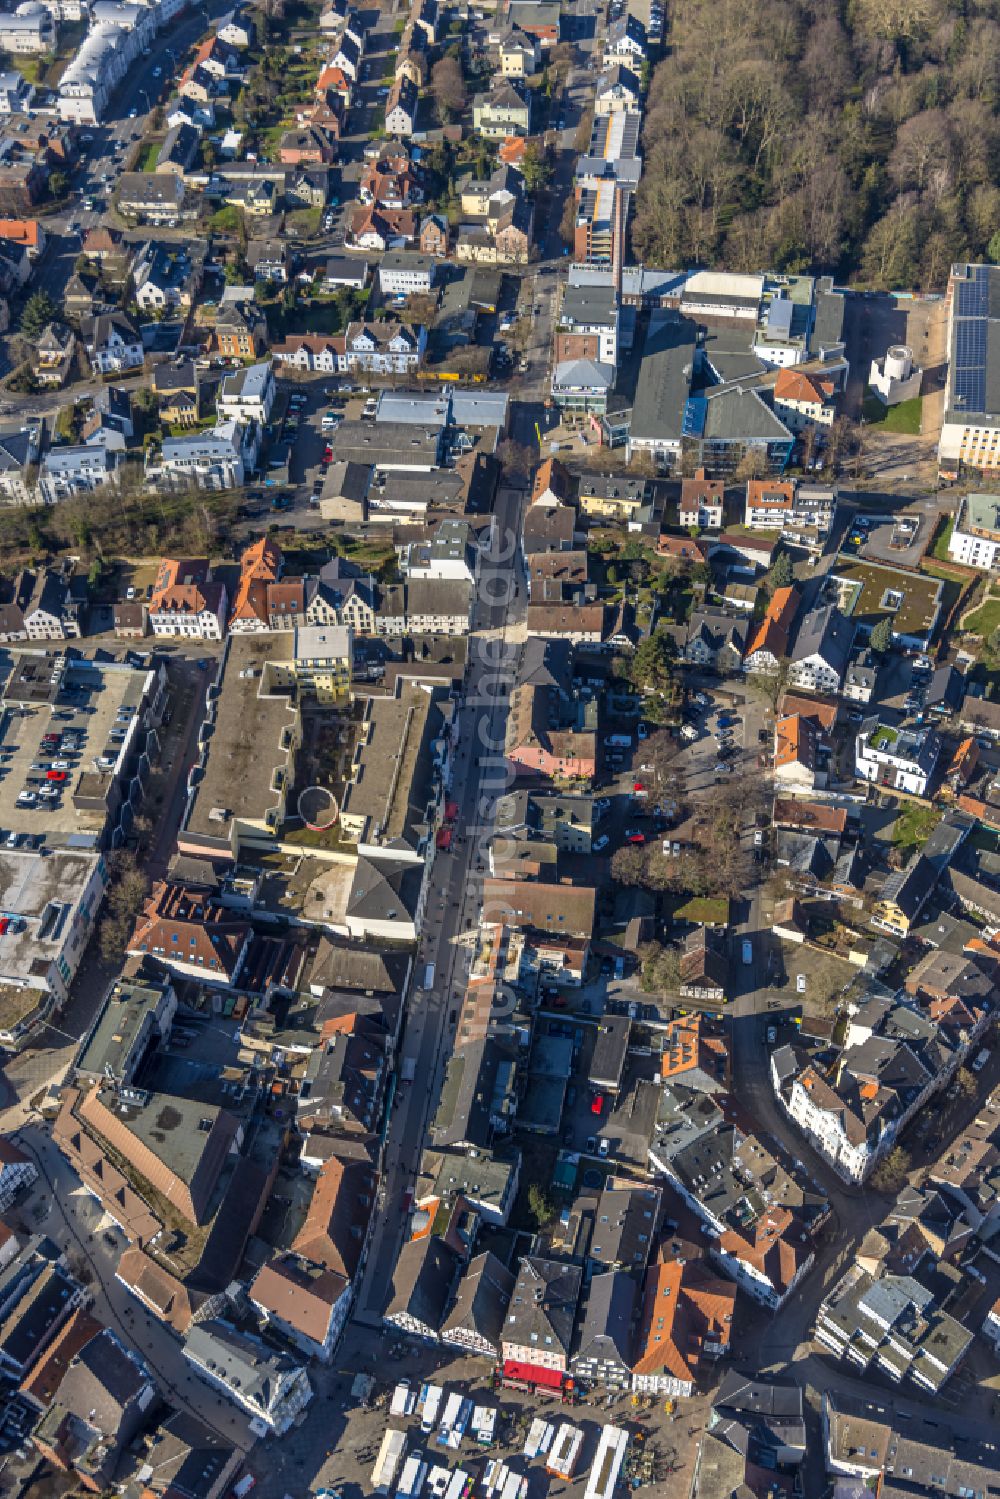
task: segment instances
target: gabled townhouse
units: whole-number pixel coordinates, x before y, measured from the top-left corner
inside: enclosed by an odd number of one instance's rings
[[[501,1344],[504,1376],[550,1388],[561,1389],[569,1366],[574,1326],[582,1281],[582,1272],[579,1266],[525,1255],[521,1260],[503,1329]]]
[[[252,45],[255,39],[256,29],[255,24],[249,13],[242,6],[238,5],[219,20],[216,26],[216,33],[219,39],[231,48],[244,50]]]
[[[744,670],[749,673],[776,674],[788,656],[790,632],[798,609],[799,595],[796,587],[791,586],[774,590],[765,614],[749,643],[744,663]]]
[[[854,624],[833,603],[812,608],[801,618],[790,656],[788,683],[790,687],[814,693],[838,694],[846,670],[855,634]]]
[[[778,371],[772,393],[772,403],[776,414],[793,433],[802,433],[810,430],[826,432],[831,428],[837,414],[836,393],[832,381],[824,380],[792,368],[783,368]]]
[[[397,145],[391,145],[375,160],[368,161],[363,169],[358,191],[359,200],[363,203],[393,209],[407,208],[422,201],[424,196],[420,175],[405,149]]]
[[[158,880],[153,887],[136,922],[126,950],[131,957],[146,958],[181,977],[194,978],[203,983],[230,987],[237,984],[247,953],[252,933],[249,924],[234,918],[234,913],[201,892]]]
[[[227,595],[224,583],[212,580],[208,559],[161,559],[149,603],[149,623],[154,636],[174,637],[181,636],[205,640],[221,640],[225,634],[227,611]]]
[[[123,372],[143,367],[144,352],[141,338],[131,321],[123,312],[111,312],[84,319],[81,325],[81,337],[93,370],[102,375]]]
[[[287,1431],[309,1403],[313,1394],[306,1370],[289,1355],[276,1350],[257,1338],[220,1319],[211,1319],[191,1325],[181,1351],[196,1375],[250,1414],[264,1430],[277,1436]]]
[[[417,218],[411,210],[380,209],[372,205],[359,205],[352,213],[348,241],[357,248],[375,251],[404,248],[413,244],[417,231]]]
[[[749,630],[749,621],[740,614],[731,614],[715,606],[706,606],[692,612],[683,658],[693,664],[720,672],[735,672],[741,669]]]
[[[530,505],[565,505],[572,497],[574,485],[568,470],[556,457],[550,457],[542,462],[536,470],[533,478]]]
[[[515,1275],[488,1250],[470,1261],[457,1285],[454,1300],[440,1328],[441,1343],[494,1361],[499,1357],[501,1338],[515,1284]]]
[[[430,1235],[425,1238],[408,1242],[401,1249],[391,1277],[390,1300],[382,1319],[385,1323],[406,1335],[428,1343],[437,1343],[460,1267],[460,1259],[454,1250],[438,1236]]]
[[[347,1318],[351,1301],[349,1281],[339,1273],[290,1253],[274,1256],[258,1271],[247,1291],[249,1300],[269,1331],[277,1334],[301,1353],[322,1363],[329,1363]]]
[[[871,651],[863,649],[851,657],[845,672],[841,695],[845,700],[867,704],[874,694],[878,675],[877,659]]]
[[[423,255],[439,260],[447,257],[449,249],[450,231],[447,219],[438,213],[428,213],[421,217],[418,238],[418,248]]]
[[[634,15],[629,13],[608,25],[605,33],[603,59],[603,67],[607,70],[619,65],[638,75],[648,55],[648,42],[645,25]]]
[[[247,244],[246,259],[248,266],[253,273],[255,281],[263,281],[280,285],[288,284],[290,258],[287,243],[279,239],[250,239]]]
[[[855,775],[867,781],[918,796],[924,796],[940,755],[941,743],[938,733],[932,728],[895,727],[882,723],[876,714],[865,719],[858,728],[855,741]]]
[[[139,1430],[159,1396],[149,1369],[138,1354],[127,1348],[113,1332],[105,1328],[74,1355],[48,1408],[32,1435],[37,1450],[62,1471],[75,1473],[87,1489],[98,1492],[107,1490],[122,1455]]]
[[[132,265],[131,272],[135,288],[135,301],[142,311],[147,312],[179,308],[188,309],[192,306],[201,283],[201,265],[190,257],[186,249],[148,242],[138,250]]]
[[[818,748],[816,732],[811,721],[799,713],[776,718],[774,732],[774,779],[783,790],[794,788],[811,791],[825,778],[818,770]]]
[[[237,633],[258,632],[269,628],[268,588],[280,581],[284,571],[284,557],[276,541],[266,535],[245,549],[241,557],[240,579],[233,601],[233,608],[229,623],[230,630]]]
[[[426,348],[427,336],[425,327],[405,324],[367,322],[349,324],[345,333],[344,364],[349,372],[360,371],[384,373],[410,373],[420,365]]]
[[[339,69],[354,83],[358,81],[361,67],[362,49],[353,37],[344,33],[329,61],[329,66]]]
[[[318,166],[330,166],[337,158],[338,151],[336,139],[330,131],[317,123],[313,122],[286,131],[281,137],[278,150],[278,160],[283,164],[296,167],[311,165]]]
[[[9,623],[19,623],[20,629],[27,640],[60,640],[80,637],[82,612],[86,599],[86,581],[84,577],[77,578],[68,570],[44,569],[35,574],[21,574],[15,586],[15,609],[10,612],[15,616]]]
[[[682,479],[679,506],[679,523],[682,528],[702,530],[722,528],[725,483],[719,479],[708,479],[702,468],[691,479]]]
[[[183,180],[191,172],[200,151],[202,133],[200,128],[186,122],[181,122],[171,127],[164,138],[157,155],[155,173],[174,173]]]
[[[832,1081],[810,1061],[796,1059],[783,1076],[776,1056],[772,1056],[772,1078],[779,1101],[837,1173],[850,1182],[865,1181],[881,1158],[891,1149],[903,1128],[928,1099],[950,1081],[972,1043],[972,1037],[955,1038],[915,1005],[870,997],[856,1005]]]
[[[50,388],[60,388],[66,383],[72,367],[77,345],[76,335],[65,323],[53,321],[46,326],[35,342],[31,363],[32,375],[39,385]]]
[[[582,1381],[587,1388],[598,1386],[610,1390],[629,1390],[632,1385],[632,1362],[633,1332],[637,1295],[637,1282],[633,1275],[621,1270],[611,1270],[593,1275],[585,1292],[569,1368],[574,1379]]]
[[[242,359],[259,357],[267,345],[268,333],[265,313],[253,299],[251,289],[247,288],[244,296],[238,288],[229,288],[223,294],[222,303],[217,314],[213,332],[213,347],[222,357]]]
[[[719,939],[706,926],[699,926],[685,938],[683,950],[679,962],[679,993],[684,1000],[711,1001],[714,1008],[726,1002],[729,973],[729,966]],[[695,1009],[702,1007],[696,1003]]]
[[[541,63],[541,48],[536,37],[529,35],[518,27],[512,26],[500,38],[498,45],[498,54],[501,76],[508,78],[522,78],[531,76],[539,71]]]
[[[496,78],[489,92],[479,93],[473,98],[473,124],[476,131],[488,139],[501,139],[511,136],[529,136],[531,132],[531,101],[528,93],[519,89],[510,78]]]
[[[133,172],[122,174],[118,181],[117,208],[124,217],[138,223],[176,227],[183,216],[187,190],[183,178],[172,172],[157,173]]]
[[[890,874],[883,885],[872,911],[871,924],[904,938],[918,919],[924,907],[959,850],[973,825],[973,820],[962,812],[954,812],[943,818],[922,847],[917,849],[903,869]]]
[[[634,1389],[639,1393],[686,1398],[694,1393],[699,1377],[710,1370],[714,1361],[729,1354],[737,1290],[732,1281],[724,1281],[713,1275],[703,1261],[663,1258],[648,1269],[644,1283],[641,1316],[637,1331],[632,1369]]]
[[[418,104],[418,91],[416,86],[406,74],[396,77],[386,101],[385,114],[385,130],[391,135],[404,138],[412,136],[416,128]]]
[[[595,113],[599,116],[637,111],[640,103],[640,87],[639,78],[633,70],[617,61],[600,73],[595,89]]]

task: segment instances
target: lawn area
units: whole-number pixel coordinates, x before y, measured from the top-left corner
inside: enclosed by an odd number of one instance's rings
[[[979,608],[964,617],[960,625],[963,630],[988,639],[992,632],[1000,626],[1000,595],[992,592]]]
[[[273,342],[297,333],[312,333],[332,335],[343,331],[349,318],[344,316],[344,307],[335,300],[325,301],[303,301],[294,307],[287,310],[280,301],[265,303],[269,331]]]
[[[931,554],[937,561],[946,564],[951,560],[948,549],[954,528],[955,516],[949,515],[940,518],[931,550]]]
[[[876,396],[867,396],[863,404],[863,414],[865,422],[871,425],[877,425],[884,431],[898,434],[917,435],[921,432],[922,422],[922,398],[916,397],[887,408]]]
[[[717,898],[707,897],[691,897],[674,909],[673,918],[676,922],[698,923],[714,926],[723,926],[728,923],[730,912],[728,899],[721,897]]]
[[[286,214],[286,234],[303,238],[314,237],[319,231],[323,209],[319,205],[309,208],[298,209]]]
[[[146,173],[154,171],[159,153],[163,143],[161,139],[142,143],[135,166],[134,171]]]
[[[227,203],[212,213],[208,220],[208,228],[217,232],[234,234],[238,232],[241,221],[241,211],[234,205]]]
[[[935,808],[916,802],[907,802],[902,805],[892,826],[892,842],[906,854],[925,842],[940,820],[940,815]]]

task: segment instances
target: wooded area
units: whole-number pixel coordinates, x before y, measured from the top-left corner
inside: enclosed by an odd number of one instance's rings
[[[1000,3],[983,0],[853,0],[846,8],[794,0],[674,0],[667,55],[654,72],[644,124],[644,168],[632,235],[636,259],[673,269],[702,264],[739,271],[830,272],[875,288],[942,289],[952,261],[966,258],[1000,260],[1000,124],[995,113],[1000,84]]]

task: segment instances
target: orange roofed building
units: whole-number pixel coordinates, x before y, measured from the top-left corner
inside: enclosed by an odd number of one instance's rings
[[[775,779],[782,787],[799,787],[812,791],[817,785],[816,735],[811,723],[798,713],[779,718],[775,723],[774,773]]]
[[[130,956],[150,959],[180,976],[193,978],[201,982],[227,985],[236,984],[252,937],[249,923],[234,919],[233,913],[204,893],[160,880],[153,887],[137,920],[127,951]]]
[[[670,1260],[652,1265],[646,1274],[642,1314],[633,1365],[633,1389],[639,1393],[686,1397],[693,1394],[699,1372],[729,1351],[737,1286],[712,1274],[701,1260]]]
[[[102,1324],[81,1306],[75,1310],[19,1388],[20,1392],[32,1405],[41,1410],[49,1407],[72,1360],[102,1329]]]
[[[744,669],[749,673],[777,674],[781,660],[788,655],[789,633],[798,608],[798,593],[794,587],[777,588],[770,601],[767,611],[750,643],[744,662]]]
[[[44,230],[37,220],[29,219],[0,219],[0,240],[26,250],[30,259],[37,259],[44,251],[46,240]]]
[[[792,432],[800,433],[808,429],[831,428],[836,416],[835,393],[833,383],[790,368],[779,370],[773,389],[773,404],[775,412]]]
[[[702,1014],[696,1013],[677,1017],[670,1023],[665,1034],[661,1063],[661,1078],[666,1082],[680,1081],[696,1089],[699,1093],[718,1094],[727,1092],[730,1082],[730,1058],[729,1049],[721,1029]]]
[[[241,560],[241,573],[233,603],[229,625],[231,633],[250,633],[269,630],[270,626],[268,599],[269,585],[279,582],[284,569],[284,559],[280,547],[268,537],[263,537],[244,551]]]
[[[738,1284],[756,1299],[775,1310],[780,1307],[812,1266],[815,1255],[801,1220],[786,1207],[770,1207],[742,1231],[727,1229],[713,1245],[713,1256]]]
[[[573,493],[573,482],[568,470],[557,458],[551,457],[540,464],[535,473],[532,487],[531,504],[544,504],[549,505],[568,503]]]
[[[149,604],[150,627],[155,636],[168,637],[180,636],[205,640],[222,640],[226,626],[227,596],[225,584],[212,580],[208,559],[165,559],[160,561]]]

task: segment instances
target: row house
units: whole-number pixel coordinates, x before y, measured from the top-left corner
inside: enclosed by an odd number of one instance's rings
[[[227,594],[225,584],[212,580],[210,564],[207,559],[177,559],[167,558],[160,561],[149,602],[149,624],[154,636],[195,638],[202,640],[221,640],[225,632],[227,613]]]

